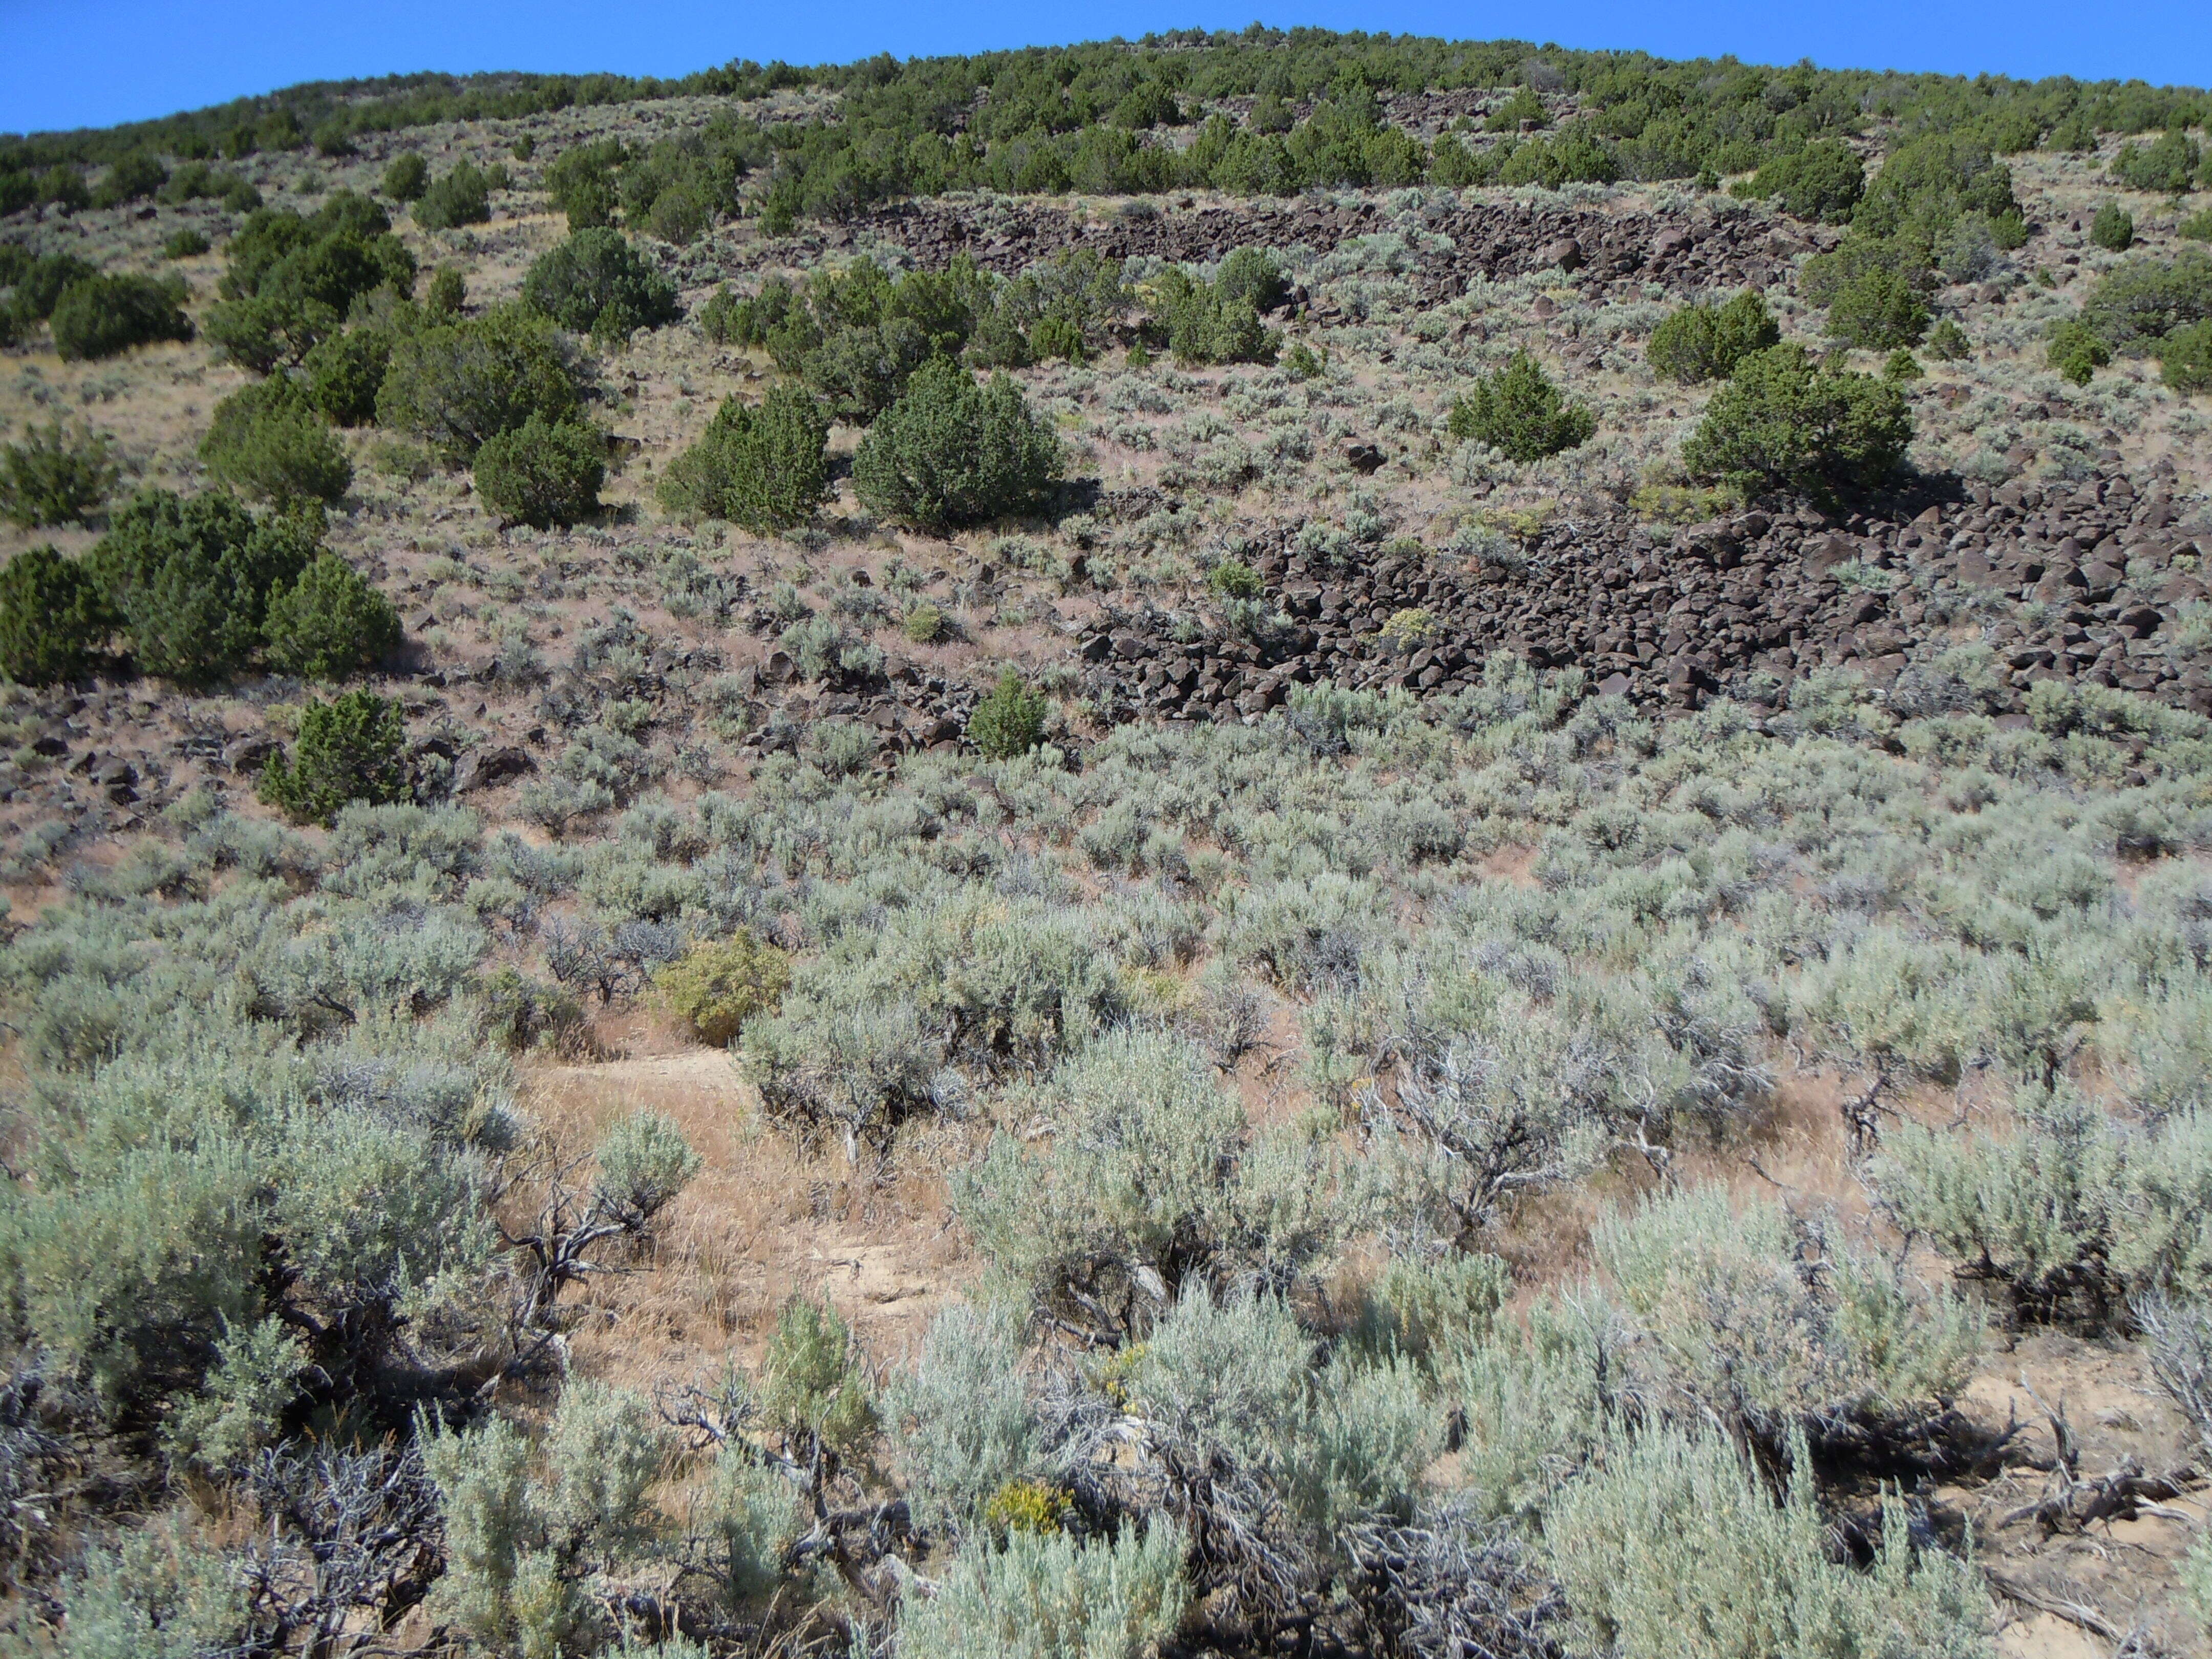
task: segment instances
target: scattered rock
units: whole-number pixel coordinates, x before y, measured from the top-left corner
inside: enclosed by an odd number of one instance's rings
[[[490,788],[538,769],[536,761],[522,749],[511,746],[475,750],[462,760],[456,772],[453,785],[454,793],[463,794]]]

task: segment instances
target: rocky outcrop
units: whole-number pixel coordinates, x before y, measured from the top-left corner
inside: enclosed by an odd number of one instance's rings
[[[1785,278],[1796,257],[1832,243],[1834,232],[1792,222],[1686,214],[1676,219],[1651,212],[1470,200],[1460,207],[1424,216],[1422,246],[1407,247],[1407,278],[1424,306],[1457,297],[1474,278],[1497,279],[1553,270],[1590,291],[1655,280],[1684,291],[1771,285]],[[902,246],[923,267],[940,267],[963,252],[989,271],[1013,275],[1069,247],[1088,248],[1115,259],[1146,255],[1179,261],[1211,262],[1243,246],[1330,249],[1349,238],[1394,231],[1399,222],[1379,201],[1352,204],[1304,198],[1120,212],[1092,218],[1042,203],[915,200],[884,205],[853,227],[836,226],[799,238],[753,243],[740,256],[746,264],[806,264],[860,237]]]
[[[1820,666],[1852,667],[1882,686],[1958,644],[1982,641],[1995,648],[2000,682],[1982,694],[1998,713],[2018,708],[2038,678],[2094,680],[2212,714],[2212,676],[2197,653],[2172,649],[2186,607],[2204,599],[2212,525],[2178,524],[2169,495],[2113,477],[2056,491],[2009,484],[1891,519],[1756,512],[1663,534],[1620,515],[1556,525],[1527,541],[1518,559],[1472,564],[1447,556],[1388,556],[1339,568],[1310,562],[1285,534],[1251,555],[1279,619],[1259,636],[1178,639],[1161,611],[1122,612],[1077,646],[1086,690],[1128,714],[1215,720],[1257,716],[1309,681],[1441,692],[1476,682],[1490,653],[1510,651],[1540,666],[1579,665],[1596,687],[1651,704],[1693,707],[1714,694],[1771,701],[1794,679]]]

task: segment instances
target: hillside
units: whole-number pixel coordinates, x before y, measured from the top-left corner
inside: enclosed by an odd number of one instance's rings
[[[2187,1656],[2212,1649],[2212,93],[1830,70],[1259,27],[963,58],[718,68],[678,82],[510,76],[323,83],[106,131],[0,137],[0,1642],[23,1654],[1162,1656]]]

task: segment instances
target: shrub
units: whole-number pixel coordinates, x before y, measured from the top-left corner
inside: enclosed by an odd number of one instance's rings
[[[411,203],[422,198],[428,183],[428,168],[424,158],[415,151],[400,153],[387,164],[381,177],[381,188],[385,195],[399,203]]]
[[[1683,465],[1694,476],[1740,482],[1746,488],[1780,488],[1820,498],[1844,495],[1879,487],[1902,465],[1912,429],[1903,392],[1869,376],[1820,368],[1799,345],[1783,344],[1747,358],[1710,403],[1696,432],[1683,448]]]
[[[427,310],[438,316],[456,317],[464,310],[466,301],[466,283],[463,273],[455,267],[442,265],[434,270],[426,292],[424,304]]]
[[[74,283],[64,291],[53,309],[51,321],[57,353],[65,361],[94,360],[118,355],[138,345],[165,341],[187,342],[195,336],[192,325],[180,308],[185,289],[180,276],[165,281],[135,274],[91,276]]]
[[[174,260],[204,255],[210,250],[211,243],[204,232],[195,227],[185,227],[173,233],[165,240],[162,251],[165,258]]]
[[[987,760],[1002,760],[1028,752],[1041,742],[1047,704],[1043,696],[1030,690],[1013,668],[1003,672],[994,690],[979,702],[969,720],[968,736]]]
[[[635,1232],[640,1232],[690,1184],[703,1165],[674,1121],[662,1114],[647,1109],[635,1112],[610,1127],[596,1147],[597,1174],[593,1184],[593,1200],[599,1211]]]
[[[233,360],[262,374],[282,362],[298,362],[316,343],[337,331],[356,300],[385,287],[403,296],[411,292],[417,274],[414,258],[392,231],[385,209],[364,196],[340,191],[308,217],[287,210],[257,210],[229,242],[228,268],[219,287],[222,300],[207,316],[207,333]]]
[[[66,558],[49,545],[21,551],[0,568],[0,675],[23,684],[46,684],[82,676],[90,669],[93,655],[109,631],[111,621],[95,581],[79,562]]]
[[[1264,593],[1264,584],[1258,573],[1249,565],[1237,559],[1222,559],[1207,573],[1206,586],[1209,592],[1221,599],[1257,599]]]
[[[1060,444],[1048,425],[1033,416],[1018,387],[1001,372],[982,387],[960,366],[939,358],[916,371],[902,396],[870,428],[852,467],[854,489],[863,504],[883,517],[936,531],[972,524],[1038,507],[1060,476]]]
[[[951,1304],[931,1322],[912,1372],[894,1388],[890,1419],[902,1462],[909,1474],[916,1519],[926,1526],[973,1530],[1000,1494],[1030,1474],[1037,1452],[1036,1434],[1020,1371],[1019,1327],[1005,1311]]]
[[[2132,1297],[2154,1293],[2201,1295],[2212,1285],[2212,1225],[2205,1219],[2212,1195],[2212,1116],[2179,1113],[2142,1136],[2122,1136],[2096,1105],[2063,1091],[2054,1094],[2030,1091],[2017,1109],[2021,1122],[2008,1139],[1960,1137],[1906,1125],[1886,1142],[1873,1181],[1887,1212],[1958,1263],[1962,1273],[2007,1285],[2021,1310],[2045,1316],[2069,1304],[2096,1318],[2110,1318]]]
[[[445,229],[488,222],[491,216],[489,200],[491,181],[487,173],[465,160],[441,178],[427,185],[413,208],[416,222],[426,229]]]
[[[2110,168],[2112,179],[2136,189],[2179,196],[2188,192],[2203,156],[2199,145],[2178,127],[2166,130],[2156,141],[2141,148],[2133,143],[2124,144]]]
[[[106,210],[155,195],[168,182],[168,172],[157,157],[145,151],[133,151],[116,161],[91,195],[91,205]]]
[[[2212,242],[2212,207],[2208,207],[2182,220],[2177,226],[2177,235],[2185,240]]]
[[[1828,331],[1832,337],[1856,348],[1883,351],[1917,344],[1924,337],[1931,318],[1925,301],[1912,284],[1894,270],[1871,268],[1844,284],[1828,307]]]
[[[1781,335],[1759,293],[1749,289],[1718,307],[1693,304],[1669,316],[1653,331],[1646,354],[1656,374],[1686,385],[1728,377],[1743,358],[1778,343]]]
[[[1963,361],[1970,353],[1970,343],[1962,327],[1955,319],[1946,318],[1938,322],[1929,334],[1926,345],[1928,355],[1940,361]]]
[[[83,426],[71,431],[58,418],[44,428],[28,427],[21,443],[0,446],[0,514],[22,528],[59,525],[78,520],[107,500],[119,477],[110,441]]]
[[[2075,385],[2087,385],[2097,368],[2110,364],[2111,351],[2094,331],[2077,318],[2054,324],[2050,331],[2046,352],[2046,364]]]
[[[1120,1030],[1097,1037],[1060,1065],[1039,1091],[1054,1134],[1038,1146],[995,1135],[982,1158],[955,1177],[952,1205],[994,1268],[1021,1283],[1060,1316],[1133,1334],[1169,1311],[1188,1288],[1239,1272],[1286,1273],[1322,1246],[1341,1221],[1326,1171],[1294,1131],[1245,1144],[1243,1112],[1217,1083],[1205,1054],[1187,1039],[1158,1031]]]
[[[674,285],[617,232],[605,228],[579,231],[532,263],[522,283],[522,301],[571,331],[612,340],[624,339],[636,329],[659,327],[681,315]]]
[[[578,374],[569,349],[554,325],[520,307],[506,306],[398,339],[377,399],[379,424],[414,433],[430,441],[449,459],[468,461],[488,438],[520,427],[533,416],[555,424],[575,415],[580,402]]]
[[[240,389],[221,400],[198,451],[212,477],[281,504],[297,500],[338,501],[352,483],[352,465],[304,384],[278,376]]]
[[[289,757],[280,750],[264,766],[258,792],[260,799],[284,811],[295,823],[333,823],[340,809],[354,800],[380,804],[401,800],[408,793],[404,759],[404,730],[397,706],[364,689],[342,693],[329,704],[312,699],[301,714],[296,742]]]
[[[1868,1434],[1917,1433],[1942,1415],[1971,1371],[1979,1328],[1952,1298],[1918,1304],[1891,1278],[1879,1256],[1854,1247],[1832,1226],[1796,1219],[1778,1202],[1732,1206],[1723,1188],[1709,1185],[1648,1200],[1633,1212],[1600,1221],[1592,1241],[1599,1263],[1642,1327],[1650,1395],[1781,1455],[1793,1433],[1847,1444]],[[1818,1257],[1825,1272],[1810,1285],[1799,1275],[1798,1263]]]
[[[325,307],[301,305],[274,299],[249,298],[218,303],[207,313],[204,335],[222,357],[256,374],[269,374],[285,364],[301,362],[313,347],[337,327],[336,313]]]
[[[401,641],[400,617],[390,600],[339,556],[325,552],[318,556],[293,583],[275,585],[269,598],[264,628],[270,660],[276,666],[312,679],[340,680],[389,656]]]
[[[2191,248],[2166,261],[2139,259],[2118,265],[2101,276],[2081,307],[2081,320],[2113,351],[2142,354],[2175,328],[2212,318],[2212,252]]]
[[[1274,259],[1261,249],[1242,246],[1231,252],[1221,263],[1215,279],[1216,287],[1226,297],[1248,301],[1262,313],[1277,308],[1288,296],[1288,283]]]
[[[609,139],[571,146],[553,160],[544,170],[544,181],[555,210],[566,215],[571,234],[608,225],[622,203],[613,171],[623,159],[623,146],[619,139]]]
[[[1159,277],[1158,313],[1177,362],[1189,365],[1271,361],[1279,338],[1264,326],[1252,292],[1232,292],[1218,280],[1211,284],[1191,277],[1178,266],[1170,266]],[[1247,266],[1234,273],[1242,283],[1257,280],[1254,269]]]
[[[356,327],[322,340],[307,352],[302,363],[308,397],[325,418],[336,425],[352,428],[374,422],[377,398],[392,354],[392,336],[380,328]]]
[[[533,410],[521,426],[489,437],[476,453],[474,473],[478,496],[487,509],[503,520],[542,528],[572,524],[599,510],[599,491],[605,475],[605,440],[596,428],[576,420],[549,421]]]
[[[876,1413],[851,1328],[836,1308],[826,1301],[796,1296],[786,1305],[769,1340],[763,1357],[760,1405],[769,1423],[790,1437],[816,1443],[834,1455],[850,1456],[863,1445],[877,1426]]]
[[[698,1041],[716,1047],[728,1046],[748,1019],[778,1008],[791,976],[787,953],[760,940],[750,930],[740,928],[725,940],[694,943],[680,960],[659,969],[653,980],[664,1000]]]
[[[1514,462],[1529,462],[1582,446],[1595,433],[1596,416],[1584,405],[1569,403],[1529,354],[1517,350],[1505,369],[1480,380],[1468,394],[1454,402],[1447,422],[1453,438],[1475,441],[1497,449]]]
[[[2090,235],[2095,246],[2114,252],[2124,252],[2133,244],[2135,234],[2135,225],[2131,216],[2115,203],[2106,203],[2093,217]]]
[[[1734,1448],[1717,1436],[1658,1429],[1612,1446],[1603,1466],[1565,1487],[1544,1519],[1545,1545],[1573,1619],[1574,1650],[1638,1659],[1827,1659],[1831,1655],[1904,1659],[1985,1659],[1993,1653],[1994,1611],[1974,1570],[1931,1549],[1915,1551],[1911,1516],[1901,1499],[1883,1502],[1880,1547],[1868,1572],[1832,1559],[1828,1526],[1815,1501],[1809,1457],[1793,1457],[1788,1494],[1778,1506]]]
[[[1185,1537],[1171,1522],[1156,1517],[1139,1532],[1133,1523],[1116,1538],[1079,1541],[1057,1532],[1010,1531],[1003,1550],[972,1544],[952,1561],[934,1598],[911,1597],[904,1603],[898,1627],[898,1652],[907,1659],[963,1659],[987,1653],[997,1659],[1052,1659],[1075,1654],[1122,1659],[1152,1650],[1179,1626],[1193,1594],[1182,1572]]]
[[[314,535],[297,521],[276,515],[257,520],[229,493],[214,490],[187,499],[161,489],[143,489],[114,514],[109,532],[88,556],[89,568],[120,621],[142,670],[191,684],[215,679],[243,668],[262,641],[269,593],[277,584],[293,580],[314,556]]]
[[[661,501],[670,511],[684,516],[726,520],[761,534],[804,523],[830,494],[826,448],[829,423],[816,400],[799,387],[775,386],[757,407],[727,398],[701,438],[671,462],[658,487]]]
[[[2165,385],[2186,395],[2212,391],[2212,319],[2175,329],[2165,337],[2157,348]]]
[[[895,315],[872,325],[836,328],[804,354],[800,364],[806,382],[825,398],[835,413],[856,425],[873,421],[905,392],[915,370],[932,357],[932,343],[925,329],[912,319]]]
[[[742,309],[747,303],[725,281],[700,307],[695,315],[708,340],[718,344],[758,343],[740,338]]]
[[[33,320],[43,320],[50,317],[63,294],[75,283],[99,276],[98,267],[69,254],[50,254],[20,263],[2,279],[11,283],[14,292],[13,310]]]
[[[1849,219],[1865,191],[1865,171],[1857,156],[1838,141],[1822,139],[1763,161],[1751,183],[1751,192],[1757,197],[1779,197],[1782,210],[1797,218],[1842,222]]]

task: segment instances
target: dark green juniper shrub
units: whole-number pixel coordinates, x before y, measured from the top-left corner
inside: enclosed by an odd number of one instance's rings
[[[933,346],[922,325],[906,316],[891,316],[874,324],[837,328],[805,354],[802,368],[805,381],[820,394],[840,419],[863,424],[877,419],[905,390],[913,374],[933,356]]]
[[[882,518],[940,532],[1041,507],[1061,475],[1062,456],[1058,437],[1030,411],[1021,392],[1002,372],[979,386],[969,372],[940,357],[916,370],[904,393],[869,429],[853,462],[853,484],[862,503]]]
[[[2212,392],[2212,319],[2176,328],[2163,338],[2157,349],[2164,383],[2172,390],[2188,394]]]
[[[1272,361],[1280,337],[1264,325],[1252,293],[1232,290],[1218,279],[1210,283],[1192,277],[1179,267],[1170,265],[1159,277],[1156,319],[1165,331],[1168,346],[1180,363],[1189,365]]]
[[[0,283],[12,289],[11,309],[32,321],[44,321],[51,316],[63,293],[72,284],[99,275],[98,267],[70,254],[49,254],[33,258],[15,245],[0,246]]]
[[[276,667],[313,679],[339,680],[386,659],[398,647],[402,634],[401,622],[393,604],[343,559],[324,551],[293,582],[276,584],[269,597],[264,628],[269,660]]]
[[[1249,246],[1235,249],[1222,261],[1215,278],[1215,287],[1228,298],[1248,300],[1258,312],[1266,313],[1279,307],[1288,297],[1288,283],[1275,260],[1262,250]]]
[[[434,270],[426,292],[424,303],[427,309],[435,314],[450,317],[459,315],[466,303],[466,279],[459,269],[450,266],[440,266]]]
[[[322,340],[308,351],[302,362],[307,392],[314,406],[333,424],[351,428],[374,423],[376,403],[393,350],[392,335],[380,327],[356,326]]]
[[[2141,191],[2180,195],[2189,191],[2203,157],[2200,146],[2179,128],[2170,128],[2157,139],[2144,147],[2133,143],[2124,144],[2112,166],[2111,176],[2116,180]]]
[[[210,491],[188,498],[153,489],[141,490],[114,514],[108,532],[87,556],[87,566],[118,622],[142,671],[189,684],[208,684],[244,669],[262,641],[268,598],[272,589],[295,578],[318,551],[313,515],[253,514],[227,491]]]
[[[352,483],[352,465],[306,382],[282,374],[242,388],[219,402],[198,452],[211,477],[221,482],[280,504],[306,498],[335,503]]]
[[[1941,361],[1960,362],[1969,355],[1970,343],[1962,327],[1954,319],[1946,318],[1938,322],[1931,331],[1926,343],[1927,354]]]
[[[562,152],[544,169],[544,182],[556,210],[566,215],[571,234],[610,225],[622,202],[615,173],[625,152],[621,140],[611,138],[575,145]]]
[[[385,288],[403,297],[412,293],[417,273],[413,257],[393,234],[385,209],[364,196],[341,191],[307,217],[288,210],[264,210],[252,214],[228,245],[228,266],[218,289],[222,301],[207,314],[207,335],[231,360],[264,374],[282,364],[300,362],[315,344],[338,331],[357,300]]]
[[[77,678],[89,672],[94,654],[113,624],[94,577],[80,562],[65,557],[51,546],[39,546],[18,553],[0,569],[0,675],[21,684],[46,684]]]
[[[1448,431],[1455,440],[1475,441],[1498,450],[1513,462],[1530,462],[1581,446],[1595,434],[1597,418],[1586,405],[1570,403],[1528,353],[1517,350],[1504,369],[1478,380],[1468,393],[1454,401],[1448,417]]]
[[[602,228],[578,232],[534,261],[521,287],[523,301],[572,331],[620,341],[636,330],[653,328],[675,320],[681,314],[675,286],[616,230]]]
[[[174,260],[195,257],[208,252],[211,246],[210,240],[204,231],[195,227],[185,227],[173,233],[165,240],[162,251],[165,258]]]
[[[392,199],[402,203],[410,203],[422,198],[428,181],[428,164],[420,154],[410,151],[396,155],[386,166],[381,176],[381,187],[384,194]]]
[[[1014,668],[1005,669],[993,690],[978,702],[968,721],[967,734],[986,760],[1004,760],[1028,752],[1041,742],[1048,703],[1042,694],[1030,689]]]
[[[204,333],[221,357],[258,374],[270,374],[284,365],[302,362],[314,346],[338,328],[337,313],[319,307],[306,307],[273,299],[248,298],[219,302],[206,313]]]
[[[57,353],[65,361],[94,360],[116,356],[140,345],[160,342],[191,340],[195,329],[180,307],[186,293],[180,276],[164,280],[132,273],[82,278],[64,290],[53,308],[51,322]]]
[[[770,390],[757,407],[726,398],[701,439],[671,462],[658,487],[661,502],[670,511],[684,517],[724,520],[759,533],[787,529],[805,521],[830,494],[826,448],[829,421],[816,400],[800,387],[779,386]]]
[[[1799,218],[1842,222],[1849,219],[1865,191],[1865,172],[1857,156],[1842,143],[1832,139],[1820,139],[1763,161],[1751,181],[1748,193],[1756,198],[1778,198],[1784,212]]]
[[[263,206],[262,197],[251,183],[233,171],[211,167],[207,162],[194,161],[178,169],[160,193],[160,199],[172,205],[202,200],[216,200],[234,213],[247,214]]]
[[[2115,352],[2142,356],[2175,328],[2212,318],[2212,252],[2190,247],[2169,260],[2139,258],[2116,266],[2101,276],[2083,304],[2080,320]]]
[[[1727,378],[1743,358],[1779,343],[1779,327],[1767,311],[1762,294],[1747,289],[1721,306],[1692,304],[1667,318],[1654,330],[1646,354],[1656,374],[1686,385]]]
[[[2048,366],[2077,386],[2087,385],[2096,369],[2110,363],[2112,352],[2097,333],[2079,318],[2063,320],[2053,325],[2049,334],[2045,359]]]
[[[2202,241],[2212,241],[2212,207],[2208,207],[2184,219],[2178,224],[2176,233],[2181,239]]]
[[[2092,241],[2098,246],[2114,252],[2124,252],[2133,244],[2136,228],[2132,216],[2116,203],[2107,203],[2094,216],[2090,234]]]
[[[168,171],[156,156],[143,151],[133,151],[117,161],[91,193],[91,206],[106,210],[153,196],[169,182]]]
[[[398,337],[377,399],[378,424],[413,434],[428,441],[450,461],[467,462],[487,439],[520,427],[534,415],[553,423],[576,414],[580,405],[580,367],[572,347],[553,324],[521,306],[509,305]]]
[[[1848,497],[1880,486],[1901,467],[1912,430],[1903,392],[1869,375],[1823,368],[1800,346],[1787,343],[1747,358],[1708,404],[1699,426],[1683,449],[1682,464],[1692,476],[1732,482],[1746,489],[1778,489],[1825,501]]]
[[[279,752],[264,768],[258,791],[260,799],[283,811],[295,823],[331,823],[349,803],[361,800],[377,805],[403,800],[409,791],[404,762],[404,732],[398,706],[365,689],[343,692],[328,704],[312,699],[301,714],[296,740],[290,756]]]
[[[744,307],[750,302],[741,299],[726,281],[700,306],[696,314],[703,334],[716,344],[741,344],[757,343],[740,338],[740,319]]]
[[[0,515],[24,528],[61,525],[79,520],[109,498],[119,476],[110,439],[82,426],[72,430],[58,419],[43,427],[27,426],[21,443],[0,446]]]
[[[1914,286],[1896,270],[1877,267],[1865,271],[1844,284],[1830,303],[1828,315],[1829,335],[1850,346],[1882,351],[1918,344],[1925,336],[1931,317],[1924,300]]]
[[[474,475],[477,494],[486,508],[501,520],[540,528],[572,524],[599,510],[599,491],[605,474],[605,439],[595,428],[573,418],[550,421],[534,410],[520,426],[489,437],[475,454]]]
[[[444,176],[428,185],[412,209],[416,222],[425,229],[445,229],[488,222],[491,216],[489,198],[494,183],[489,174],[465,159]]]

